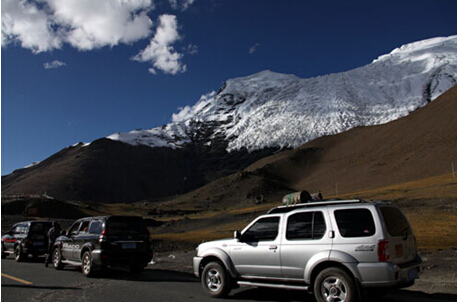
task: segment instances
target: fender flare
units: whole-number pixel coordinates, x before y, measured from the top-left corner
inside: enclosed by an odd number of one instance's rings
[[[226,252],[219,248],[211,248],[207,250],[200,256],[202,259],[202,263],[212,262],[210,261],[205,261],[205,259],[212,258],[217,258],[225,267],[232,278],[237,278],[238,274],[232,262],[230,257]]]
[[[329,266],[338,266],[343,267],[349,271],[356,280],[360,280],[360,275],[357,269],[358,261],[352,256],[346,253],[339,251],[328,251],[322,252],[317,254],[311,258],[306,267],[304,273],[304,279],[309,285],[311,282],[312,276],[316,267],[322,264],[327,263],[333,263]],[[327,257],[324,255],[327,254]]]

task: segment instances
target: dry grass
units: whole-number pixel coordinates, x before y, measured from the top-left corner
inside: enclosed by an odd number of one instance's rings
[[[454,179],[452,173],[439,176],[371,190],[356,192],[338,196],[338,198],[361,198],[375,200],[391,200],[403,210],[410,221],[414,231],[419,249],[443,249],[457,247],[457,179]],[[168,241],[192,243],[197,244],[204,240],[209,241],[233,236],[233,231],[243,229],[252,219],[241,214],[262,213],[279,204],[279,202],[258,205],[235,206],[231,208],[218,211],[203,212],[188,216],[193,220],[206,219],[211,222],[188,231],[184,228],[178,230],[173,228],[160,230],[160,234],[152,231],[154,238]],[[235,217],[228,223],[219,222],[220,217],[225,215]]]

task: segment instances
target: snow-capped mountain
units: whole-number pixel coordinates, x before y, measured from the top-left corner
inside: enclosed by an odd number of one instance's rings
[[[250,151],[270,147],[274,148],[295,147],[317,137],[342,132],[357,126],[382,124],[399,118],[430,102],[457,83],[457,35],[443,38],[435,38],[404,45],[374,60],[371,64],[345,72],[305,79],[294,76],[265,71],[253,75],[228,80],[218,93],[212,92],[205,95],[192,107],[188,106],[173,116],[173,122],[164,126],[147,130],[137,130],[127,133],[118,133],[108,136],[108,139],[120,141],[134,145],[146,145],[152,147],[180,148],[198,139],[208,146],[216,139],[227,141],[227,151],[239,150],[245,148]],[[201,134],[203,126],[205,135]]]

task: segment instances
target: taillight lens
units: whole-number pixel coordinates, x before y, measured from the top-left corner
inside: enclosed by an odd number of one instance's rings
[[[390,259],[389,245],[389,241],[387,240],[380,240],[378,243],[378,258],[380,262],[388,262]]]
[[[103,242],[107,241],[107,233],[105,228],[100,235],[99,238],[99,242]]]

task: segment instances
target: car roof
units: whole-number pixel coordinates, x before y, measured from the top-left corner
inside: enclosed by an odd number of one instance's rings
[[[285,206],[279,206],[271,209],[266,213],[269,214],[286,213],[297,210],[310,208],[317,207],[331,206],[350,205],[372,204],[385,203],[383,202],[372,202],[360,199],[351,199],[349,200],[325,200],[306,203],[302,203],[293,205]]]

